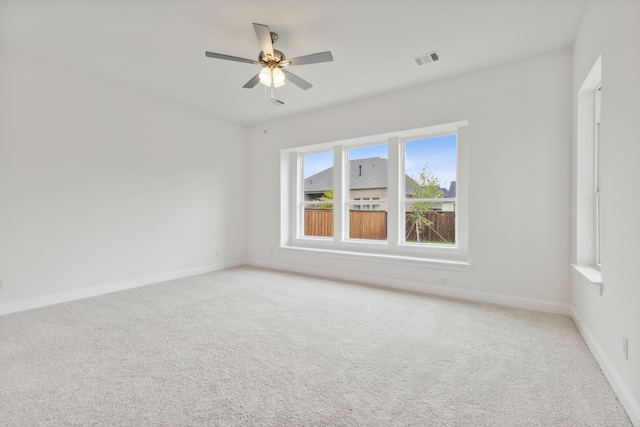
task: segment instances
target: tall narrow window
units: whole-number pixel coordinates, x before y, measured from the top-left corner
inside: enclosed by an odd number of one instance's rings
[[[348,196],[348,227],[350,239],[387,240],[387,209],[386,202],[388,190],[388,144],[377,145],[353,148],[348,149],[349,169]]]
[[[595,112],[594,147],[594,193],[595,237],[595,263],[598,268],[601,264],[600,247],[601,249],[601,210],[600,175],[600,134],[601,112],[601,86],[598,86],[594,93],[595,99],[594,101],[595,105]]]
[[[456,167],[457,161],[456,134],[404,141],[404,187],[403,210],[405,223],[404,236],[405,242],[410,243],[452,245],[456,244]]]
[[[302,157],[302,164],[304,180],[303,190],[304,194],[302,203],[303,207],[302,212],[303,231],[302,235],[306,236],[323,237],[333,237],[334,233],[333,228],[333,187],[334,183],[333,152],[329,151],[320,153],[304,154]]]
[[[574,197],[575,215],[573,220],[574,234],[572,261],[572,267],[602,296],[602,275],[600,267],[602,260],[601,247],[602,234],[601,225],[602,203],[601,186],[600,147],[602,143],[600,136],[602,96],[601,84],[602,78],[602,60],[599,56],[577,93],[576,105],[577,109],[574,184]]]

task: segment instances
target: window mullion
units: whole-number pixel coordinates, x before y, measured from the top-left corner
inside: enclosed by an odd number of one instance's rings
[[[289,161],[289,165],[292,171],[290,189],[291,193],[290,197],[296,202],[291,205],[290,218],[295,218],[294,222],[289,220],[290,226],[289,236],[294,236],[299,237],[303,235],[304,219],[304,213],[302,205],[304,198],[303,167],[302,155],[299,153],[291,153]]]
[[[456,211],[455,228],[455,238],[458,245],[466,254],[468,252],[469,214],[468,206],[469,194],[469,186],[464,184],[469,182],[469,130],[467,126],[461,127],[457,130],[456,176],[456,181],[463,184],[457,186],[456,190],[455,213]]]
[[[387,197],[387,240],[391,248],[396,248],[401,241],[400,236],[402,235],[400,230],[404,225],[400,220],[400,198],[404,191],[404,181],[400,179],[403,168],[401,164],[401,146],[399,137],[393,137],[388,139],[388,174]]]
[[[348,197],[348,192],[346,188],[348,175],[345,171],[346,167],[345,162],[345,148],[341,145],[334,146],[334,192],[333,217],[334,225],[334,242],[338,243],[344,240],[346,235],[345,214],[345,197]]]

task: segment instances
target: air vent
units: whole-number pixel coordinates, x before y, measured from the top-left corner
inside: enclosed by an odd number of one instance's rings
[[[439,54],[437,51],[432,51],[434,52],[427,53],[414,58],[413,58],[417,65],[419,66],[423,65],[427,63],[438,61],[440,59]]]

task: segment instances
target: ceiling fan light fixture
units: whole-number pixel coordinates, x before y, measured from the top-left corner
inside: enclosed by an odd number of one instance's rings
[[[274,87],[279,87],[284,85],[285,83],[285,75],[283,71],[279,68],[277,67],[272,70],[272,79]]]
[[[286,58],[283,52],[273,48],[273,45],[278,38],[277,34],[270,31],[268,26],[261,24],[253,23],[254,30],[262,49],[258,56],[258,60],[253,60],[234,56],[211,52],[204,52],[207,57],[232,61],[252,64],[261,66],[262,68],[258,74],[253,76],[243,87],[249,89],[254,88],[259,82],[268,87],[279,87],[284,85],[287,80],[304,91],[313,87],[310,83],[283,68],[290,66],[312,64],[333,61],[333,57],[330,51],[321,52],[289,59]]]
[[[266,86],[280,87],[285,84],[285,74],[280,68],[276,67],[273,68],[269,67],[264,67],[259,74],[259,82]]]
[[[270,86],[272,81],[272,75],[271,70],[269,67],[265,67],[260,71],[259,76],[260,83],[261,83],[266,86]]]

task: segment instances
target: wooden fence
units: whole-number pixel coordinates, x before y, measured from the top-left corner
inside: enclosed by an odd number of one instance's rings
[[[420,242],[443,243],[455,243],[455,212],[430,212],[426,214],[427,219],[433,223],[430,227],[420,227]],[[407,219],[406,223],[405,234],[407,242],[417,242],[417,234],[414,225]]]
[[[333,237],[333,209],[306,209],[304,212],[304,236]]]
[[[387,236],[387,212],[383,211],[351,210],[349,214],[350,225],[349,223],[350,238],[355,239],[386,240]],[[427,214],[427,219],[433,222],[431,227],[420,227],[420,242],[455,243],[455,212],[432,212]],[[304,236],[313,236],[329,237],[333,236],[333,210],[327,209],[306,209],[304,219]],[[415,228],[411,222],[407,220],[405,230],[407,230],[406,241],[411,242],[417,241],[417,236]]]
[[[349,217],[350,221],[349,226],[349,238],[356,239],[385,240],[387,237],[387,211],[349,210]]]

